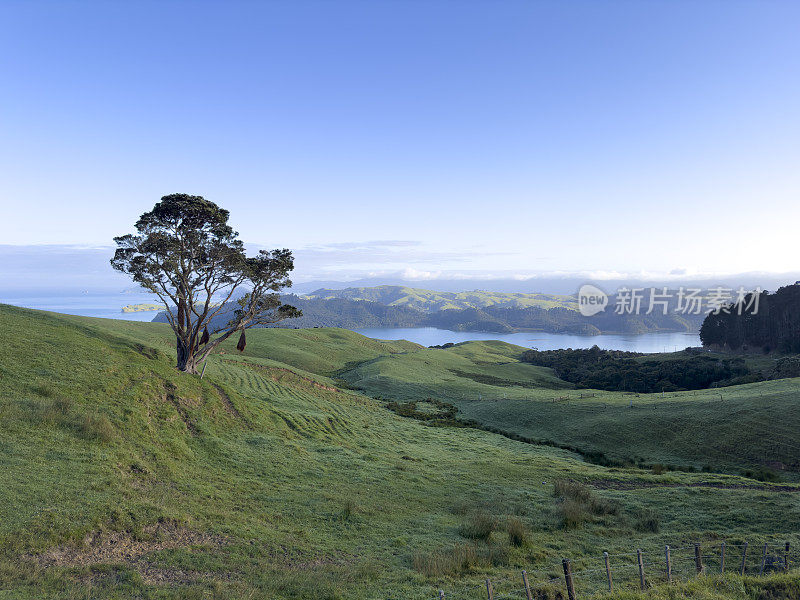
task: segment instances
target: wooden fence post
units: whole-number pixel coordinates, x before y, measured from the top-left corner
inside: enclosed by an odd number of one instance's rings
[[[646,590],[646,582],[645,578],[643,561],[641,549],[637,549],[637,556],[640,578],[640,587],[642,591]]]
[[[762,559],[760,568],[759,575],[763,575],[765,569],[768,550],[768,544],[766,543],[765,542],[762,555]]]
[[[743,575],[745,574],[746,566],[746,558],[748,546],[749,545],[746,541],[743,545],[742,558],[741,563],[740,574]]]
[[[702,555],[701,550],[701,546],[698,542],[694,545],[695,551],[695,557],[696,571],[698,575],[701,575],[703,571]]]
[[[523,581],[527,600],[532,600],[532,596],[526,571],[524,569],[522,572]]]
[[[608,552],[604,552],[604,558],[607,577],[608,587],[609,591],[613,591],[613,585],[609,556]]]
[[[576,600],[576,598],[572,574],[571,567],[571,563],[569,559],[563,559],[562,563],[563,567],[568,596],[568,600]]]
[[[486,578],[486,584],[487,596],[488,600],[494,600],[493,586],[492,585],[490,579]]]
[[[724,541],[721,544],[721,550],[720,561],[721,559],[720,568],[720,573],[724,573],[725,565],[725,555],[726,545]]]
[[[672,569],[671,560],[670,549],[669,545],[666,545],[665,548],[666,570],[667,582],[670,583],[672,582]]]
[[[788,571],[789,569],[789,562],[790,546],[790,542],[786,542],[785,544],[784,561],[784,571]]]

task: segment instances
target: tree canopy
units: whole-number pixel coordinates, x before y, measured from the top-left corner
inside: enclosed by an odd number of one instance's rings
[[[245,346],[244,329],[258,325],[266,325],[302,314],[295,307],[281,303],[279,292],[292,284],[288,274],[294,269],[293,255],[288,249],[262,250],[256,256],[248,257],[236,231],[228,224],[229,212],[203,197],[184,194],[173,194],[162,197],[152,210],[142,215],[135,225],[136,233],[113,238],[118,246],[111,262],[113,268],[128,275],[137,283],[160,298],[165,305],[167,320],[176,334],[177,366],[180,370],[195,373],[197,368],[218,345],[236,332],[241,332],[239,347]],[[209,330],[213,320],[231,300],[238,306],[228,321]]]

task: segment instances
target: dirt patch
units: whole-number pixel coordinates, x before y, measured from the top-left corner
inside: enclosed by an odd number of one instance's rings
[[[195,547],[212,548],[219,548],[227,543],[227,539],[222,536],[197,532],[169,523],[158,523],[144,528],[142,535],[135,538],[128,532],[92,532],[85,537],[82,546],[59,546],[37,555],[29,555],[25,557],[33,560],[43,567],[77,567],[98,564],[123,564],[135,568],[147,583],[176,583],[196,581],[206,575],[216,577],[216,574],[206,574],[172,568],[164,568],[156,565],[147,558],[151,553],[164,550]]]
[[[725,489],[734,489],[775,492],[782,492],[787,493],[800,491],[800,486],[757,484],[728,484],[717,482],[695,482],[691,483],[628,481],[623,481],[602,479],[586,482],[590,485],[599,489],[605,489],[626,490],[656,488],[702,488]]]

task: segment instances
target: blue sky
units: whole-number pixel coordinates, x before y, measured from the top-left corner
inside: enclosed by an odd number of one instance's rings
[[[0,204],[0,244],[108,245],[164,194],[182,192],[204,195],[231,210],[233,224],[249,244],[298,249],[298,278],[349,278],[367,274],[402,272],[430,279],[455,273],[520,274],[540,272],[719,273],[796,270],[796,232],[800,217],[800,2],[683,1],[578,2],[414,0],[243,2],[10,2],[0,4]]]

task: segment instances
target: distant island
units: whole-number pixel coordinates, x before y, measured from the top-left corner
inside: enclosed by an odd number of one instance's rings
[[[578,310],[577,298],[573,295],[558,295],[538,293],[507,293],[478,290],[463,292],[443,292],[404,286],[383,285],[374,287],[353,287],[341,289],[320,289],[304,296],[304,298],[321,300],[338,299],[375,302],[390,306],[406,307],[428,313],[443,310],[479,309],[488,307],[503,308],[529,308],[534,307],[546,309],[561,307]]]
[[[133,304],[122,307],[121,312],[124,313],[151,312],[163,310],[163,306],[159,304],[145,303],[138,304]]]

